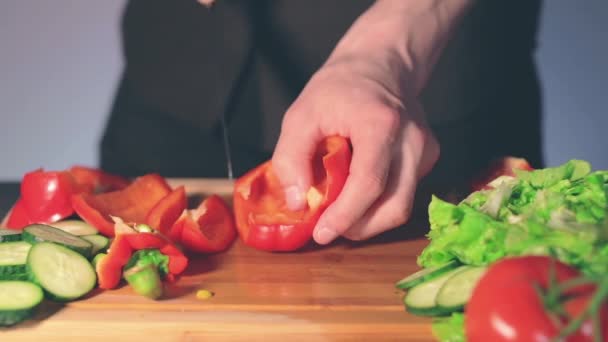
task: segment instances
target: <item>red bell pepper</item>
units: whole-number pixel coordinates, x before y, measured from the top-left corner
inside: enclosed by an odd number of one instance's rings
[[[182,252],[163,236],[155,233],[135,233],[117,234],[110,247],[108,254],[99,261],[96,266],[96,270],[98,277],[99,287],[103,289],[112,289],[119,285],[122,276],[123,268],[128,262],[135,251],[146,249],[158,249],[161,253],[169,258],[168,268],[170,276],[174,277],[182,273],[186,268],[188,264],[188,260]]]
[[[71,196],[81,190],[79,186],[74,180],[70,173],[65,171],[46,171],[39,169],[24,175],[21,184],[21,197],[24,213],[26,213],[29,221],[35,223],[50,223],[55,222],[70,216],[74,213],[71,203]]]
[[[292,251],[303,247],[311,238],[314,227],[323,211],[336,199],[343,187],[349,172],[351,157],[351,148],[348,140],[341,137],[334,136],[325,139],[318,147],[312,162],[314,181],[307,194],[308,206],[305,210],[291,211],[286,207],[284,192],[274,172],[270,160],[264,163],[250,171],[236,181],[233,197],[236,223],[241,238],[247,245],[261,250],[272,251]]]
[[[19,198],[11,210],[8,218],[6,223],[6,227],[12,229],[21,229],[28,225],[32,223],[30,220],[26,210],[23,204],[23,199]]]
[[[71,202],[72,195],[84,192],[90,193],[123,188],[128,185],[128,181],[121,177],[106,173],[100,170],[79,166],[74,166],[68,170],[62,171],[46,171],[39,169],[26,173],[21,181],[21,194],[10,215],[7,224],[9,228],[20,229],[31,223],[52,223],[70,216],[75,213]]]
[[[147,216],[146,221],[148,225],[164,234],[168,234],[174,224],[187,207],[187,199],[184,186],[180,186],[162,199],[151,209]]]
[[[99,232],[107,236],[114,236],[114,225],[109,216],[116,216],[121,218],[128,222],[145,222],[148,214],[153,207],[162,199],[166,196],[171,193],[171,189],[163,177],[157,174],[149,174],[137,178],[128,186],[125,189],[99,194],[80,193],[72,196],[72,205],[77,214],[85,221],[99,230]]]
[[[82,187],[85,192],[94,193],[100,193],[114,191],[123,189],[129,185],[129,180],[120,176],[108,173],[98,169],[77,165],[70,168],[69,172],[73,177],[76,183]]]
[[[172,227],[168,237],[174,241],[178,242],[185,248],[194,252],[221,252],[228,248],[236,238],[237,234],[232,215],[229,208],[221,198],[216,195],[212,195],[201,202],[198,208],[191,210],[184,210],[182,214]]]

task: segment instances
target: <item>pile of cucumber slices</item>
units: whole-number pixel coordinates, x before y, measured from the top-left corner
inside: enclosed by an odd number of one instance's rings
[[[478,281],[486,271],[487,267],[483,266],[477,266],[463,265],[456,261],[451,261],[443,265],[423,269],[408,276],[396,283],[396,287],[407,292],[403,299],[406,310],[413,314],[423,316],[441,316],[448,315],[454,312],[462,311],[469,300]]]
[[[45,298],[50,300],[64,302],[75,300],[89,293],[97,284],[96,272],[91,262],[97,254],[104,252],[109,246],[110,241],[89,224],[78,220],[66,220],[48,225],[32,224],[19,231],[0,229],[0,326],[11,326],[30,318]]]

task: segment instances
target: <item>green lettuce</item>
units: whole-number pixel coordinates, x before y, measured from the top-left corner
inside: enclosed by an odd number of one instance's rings
[[[572,160],[558,167],[529,171],[515,170],[516,177],[504,177],[495,183],[493,188],[475,192],[459,203],[453,204],[433,196],[428,210],[430,227],[427,237],[431,241],[416,260],[421,267],[434,267],[453,260],[470,265],[487,265],[506,256],[535,255],[551,255],[589,275],[606,274],[608,269],[608,171],[592,171],[589,163],[579,160]],[[441,341],[465,341],[463,313],[455,313],[446,318],[436,319],[433,325],[434,334]]]
[[[427,236],[431,241],[418,258],[419,265],[423,267],[436,266],[454,259],[468,265],[487,265],[505,256],[537,254],[553,255],[565,262],[581,269],[584,273],[593,274],[608,272],[605,253],[608,230],[606,215],[608,207],[608,173],[604,171],[592,172],[588,162],[573,160],[558,167],[531,171],[518,171],[515,179],[504,181],[493,189],[475,192],[458,204],[451,204],[434,196],[429,206],[430,231]]]
[[[433,333],[436,338],[441,341],[446,342],[462,342],[466,341],[464,325],[464,321],[465,317],[463,313],[455,312],[451,316],[438,318],[434,320],[432,328]]]

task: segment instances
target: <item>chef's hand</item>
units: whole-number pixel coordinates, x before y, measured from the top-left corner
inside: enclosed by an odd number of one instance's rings
[[[469,0],[440,1],[432,0],[409,1],[379,0],[358,19],[336,47],[326,63],[312,78],[284,116],[280,135],[272,160],[277,175],[285,190],[287,205],[294,210],[306,207],[306,193],[312,182],[311,161],[317,145],[325,136],[338,135],[349,138],[353,147],[353,156],[348,177],[342,191],[334,203],[329,206],[320,218],[314,230],[314,239],[321,244],[327,244],[339,236],[354,240],[366,239],[405,223],[409,218],[418,181],[432,169],[439,156],[439,145],[426,125],[423,110],[417,98],[456,20],[468,5]]]
[[[278,176],[286,191],[287,204],[292,209],[300,209],[306,205],[306,192],[311,185],[312,177],[311,161],[318,143],[326,136],[338,135],[350,138],[353,148],[353,156],[349,175],[342,191],[335,202],[329,206],[319,220],[314,232],[314,238],[318,243],[327,244],[340,235],[353,240],[365,239],[405,223],[409,218],[417,183],[421,177],[431,170],[439,155],[439,146],[425,124],[421,106],[415,98],[404,99],[400,94],[394,93],[390,85],[384,83],[385,78],[381,69],[366,61],[341,60],[325,66],[317,72],[285,115],[280,136],[272,161]]]

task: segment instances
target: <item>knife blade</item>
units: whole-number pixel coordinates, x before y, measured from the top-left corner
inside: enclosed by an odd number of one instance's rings
[[[222,136],[223,142],[227,169],[228,179],[233,180],[233,170],[231,152],[230,144],[229,133],[226,121],[225,114],[221,115]]]

